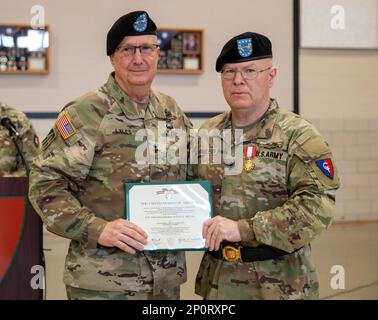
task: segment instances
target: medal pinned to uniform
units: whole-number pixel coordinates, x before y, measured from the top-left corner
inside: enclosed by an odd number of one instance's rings
[[[255,165],[252,159],[255,157],[256,157],[256,146],[246,146],[245,148],[244,146],[244,151],[243,155],[244,163],[243,167],[246,172],[250,172],[254,169]]]

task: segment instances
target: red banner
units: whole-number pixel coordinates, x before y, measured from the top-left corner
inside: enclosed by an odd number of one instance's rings
[[[21,239],[25,215],[25,199],[22,197],[18,198],[1,198],[0,201],[0,283],[5,275],[17,251],[18,245]]]

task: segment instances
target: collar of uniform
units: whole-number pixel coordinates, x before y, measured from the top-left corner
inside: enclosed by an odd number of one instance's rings
[[[0,103],[0,121],[3,117],[5,118],[9,118],[17,127],[17,123],[19,118],[19,112],[15,109],[9,106],[4,103]]]
[[[271,98],[269,106],[267,110],[260,120],[257,121],[254,126],[250,127],[248,131],[244,133],[241,140],[236,142],[236,144],[252,141],[255,141],[259,139],[269,139],[273,136],[273,132],[274,128],[277,118],[278,104],[276,100]],[[232,126],[231,115],[229,120],[230,126]]]
[[[163,120],[167,118],[167,113],[166,113],[164,108],[158,106],[160,106],[159,100],[157,96],[154,92],[155,91],[151,90],[149,99],[149,103],[148,108],[150,112],[149,116],[150,116],[153,118],[157,118],[161,120]]]
[[[5,104],[0,102],[0,119],[4,116],[2,115],[6,115],[6,111],[7,107]]]
[[[114,98],[125,115],[129,120],[144,119],[147,114],[148,108],[152,117],[156,116],[160,117],[165,118],[164,113],[160,112],[156,107],[156,103],[157,99],[155,95],[152,90],[150,91],[149,102],[148,106],[146,110],[141,110],[137,107],[137,103],[133,102],[125,92],[121,88],[118,84],[114,77],[114,71],[109,76],[108,80],[106,85],[109,91],[111,97]]]

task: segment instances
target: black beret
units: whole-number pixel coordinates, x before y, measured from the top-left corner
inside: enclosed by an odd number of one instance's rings
[[[113,25],[109,31],[107,35],[107,55],[109,56],[114,53],[114,52],[117,47],[122,41],[125,36],[153,35],[156,35],[156,27],[155,23],[151,20],[147,12],[143,11],[135,11],[127,14],[119,18]]]
[[[243,62],[268,58],[272,58],[272,48],[271,41],[265,36],[257,33],[251,32],[246,32],[234,37],[225,44],[221,51],[217,59],[216,64],[216,71],[220,72],[224,63],[239,63]]]

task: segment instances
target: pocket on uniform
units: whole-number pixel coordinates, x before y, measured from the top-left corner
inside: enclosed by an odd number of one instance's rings
[[[335,164],[331,151],[327,143],[323,139],[319,138],[315,138],[308,142],[307,142],[296,150],[294,154],[297,157],[306,164],[307,170],[318,186],[320,190],[331,189],[337,189],[340,183],[339,178],[338,171]]]

